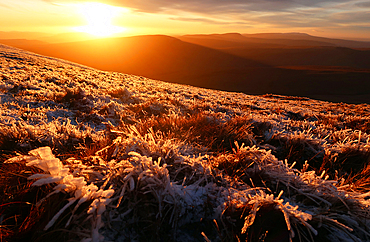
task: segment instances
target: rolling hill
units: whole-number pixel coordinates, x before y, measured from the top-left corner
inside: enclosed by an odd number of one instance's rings
[[[370,43],[366,42],[331,39],[311,36],[304,34],[259,34],[243,35],[236,33],[231,34],[193,35],[188,35],[177,37],[180,39],[187,42],[224,51],[231,54],[260,62],[272,66],[340,66],[345,67],[370,69]]]
[[[242,92],[250,94],[259,94],[272,93],[276,94],[305,96],[339,102],[350,102],[355,103],[370,102],[370,51],[337,46],[338,41],[303,35],[290,35],[284,39],[275,37],[270,39],[264,38],[247,37],[240,34],[220,34],[216,35],[207,35],[185,36],[176,38],[162,35],[152,36],[140,36],[83,41],[70,43],[46,44],[37,44],[25,41],[12,43],[9,39],[4,43],[45,55],[61,58],[99,69],[138,75],[165,81],[221,90]],[[352,45],[361,43],[367,45],[361,42],[349,41]]]

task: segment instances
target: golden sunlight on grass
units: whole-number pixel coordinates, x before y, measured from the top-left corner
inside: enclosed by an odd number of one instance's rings
[[[89,3],[84,3],[76,5],[78,11],[86,20],[88,24],[84,26],[79,26],[72,29],[78,32],[83,32],[97,36],[102,37],[106,37],[123,32],[127,29],[120,26],[116,26],[112,23],[112,19],[120,14],[126,13],[130,10],[124,8],[118,7],[113,6],[95,2],[87,2]]]
[[[63,60],[39,55],[0,44],[0,242],[27,241],[33,242],[96,241],[231,241],[274,241],[285,242],[370,241],[370,104],[333,103],[301,97],[268,94],[260,96],[220,91],[164,82],[122,73],[102,71]],[[110,43],[107,39],[95,43]]]

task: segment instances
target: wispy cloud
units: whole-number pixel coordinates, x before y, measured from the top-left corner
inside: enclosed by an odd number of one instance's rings
[[[250,1],[242,0],[232,0],[228,1],[222,0],[189,0],[185,1],[181,0],[117,0],[100,0],[100,2],[117,6],[128,7],[140,12],[145,12],[156,13],[168,10],[168,9],[212,14],[217,13],[227,13],[231,12],[236,13],[243,13],[253,11],[270,11],[274,12],[279,11],[288,11],[297,8],[314,7],[333,4],[352,2],[351,0],[309,0],[311,1],[303,0],[248,0]],[[42,1],[51,3],[56,2],[87,2],[92,0],[42,0]]]
[[[188,22],[197,22],[214,26],[219,25],[226,26],[228,25],[243,28],[262,26],[269,28],[310,28],[314,29],[347,26],[353,25],[353,28],[358,28],[370,25],[370,1],[360,0],[256,0],[150,0],[97,0],[100,2],[121,7],[130,8],[133,13],[141,13],[160,14],[170,20]],[[50,3],[63,3],[67,2],[74,3],[77,1],[82,2],[92,0],[41,0]],[[365,34],[370,36],[370,32]]]
[[[366,1],[364,2],[360,2],[356,4],[358,7],[370,8],[370,1]]]
[[[130,7],[136,9],[137,11],[150,12],[160,12],[166,9],[173,9],[186,11],[207,13],[234,12],[244,13],[246,11],[287,11],[295,8],[310,7],[314,7],[333,3],[348,2],[349,0],[330,1],[312,0],[308,1],[304,0],[251,0],[247,1],[243,0],[232,0],[228,1],[222,0],[189,0],[185,1],[181,0],[161,0],[157,1],[149,0],[139,0],[135,1],[129,0],[105,0],[104,2],[120,6]]]
[[[222,0],[155,0],[102,0],[99,2],[129,8],[136,12],[157,13],[167,13],[180,11],[199,15],[190,19],[183,17],[173,17],[172,19],[188,21],[193,21],[197,20],[201,22],[205,22],[217,24],[223,21],[213,21],[209,19],[233,17],[237,23],[241,20],[250,20],[261,15],[265,15],[270,17],[264,18],[267,21],[272,20],[275,25],[279,23],[283,25],[290,24],[286,21],[302,22],[302,18],[306,18],[303,22],[309,23],[310,21],[315,22],[320,19],[328,20],[328,18],[335,17],[331,20],[335,21],[338,19],[331,13],[351,10],[354,18],[358,13],[364,15],[362,8],[370,8],[370,1],[340,0],[282,0],[232,0],[228,1]],[[77,2],[74,0],[58,0],[64,2]],[[42,0],[50,3],[57,2],[54,0]],[[92,1],[90,0],[79,0],[82,1]],[[370,21],[369,17],[367,21]]]
[[[9,10],[10,6],[3,3],[0,3],[0,7],[4,8],[8,8]]]
[[[196,22],[200,22],[212,24],[223,25],[243,25],[246,27],[253,27],[246,24],[248,22],[238,21],[220,20],[208,18],[203,18],[181,17],[170,17],[170,19],[179,21]]]
[[[357,23],[361,23],[368,22],[370,27],[370,11],[366,10],[364,11],[349,11],[336,13],[331,16],[331,20],[332,19],[339,23],[346,23],[350,24]]]

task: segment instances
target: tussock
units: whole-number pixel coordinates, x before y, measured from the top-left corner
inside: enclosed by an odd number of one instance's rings
[[[61,60],[41,56],[4,46],[0,46],[0,171],[0,241],[7,241],[90,241],[363,241],[370,241],[369,217],[369,176],[370,138],[368,130],[370,105],[337,104],[296,97],[285,97],[277,95],[253,96],[237,93],[230,93],[161,82],[131,75],[100,71]]]

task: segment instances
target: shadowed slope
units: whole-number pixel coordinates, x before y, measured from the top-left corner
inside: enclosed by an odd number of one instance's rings
[[[364,42],[323,38],[302,34],[271,34],[245,35],[235,34],[190,35],[182,36],[178,39],[191,43],[215,49],[221,50],[227,53],[274,66],[283,66],[287,65],[292,66],[308,65],[325,66],[342,66],[356,68],[370,68],[370,50],[350,49],[353,48],[370,48],[370,43]]]

